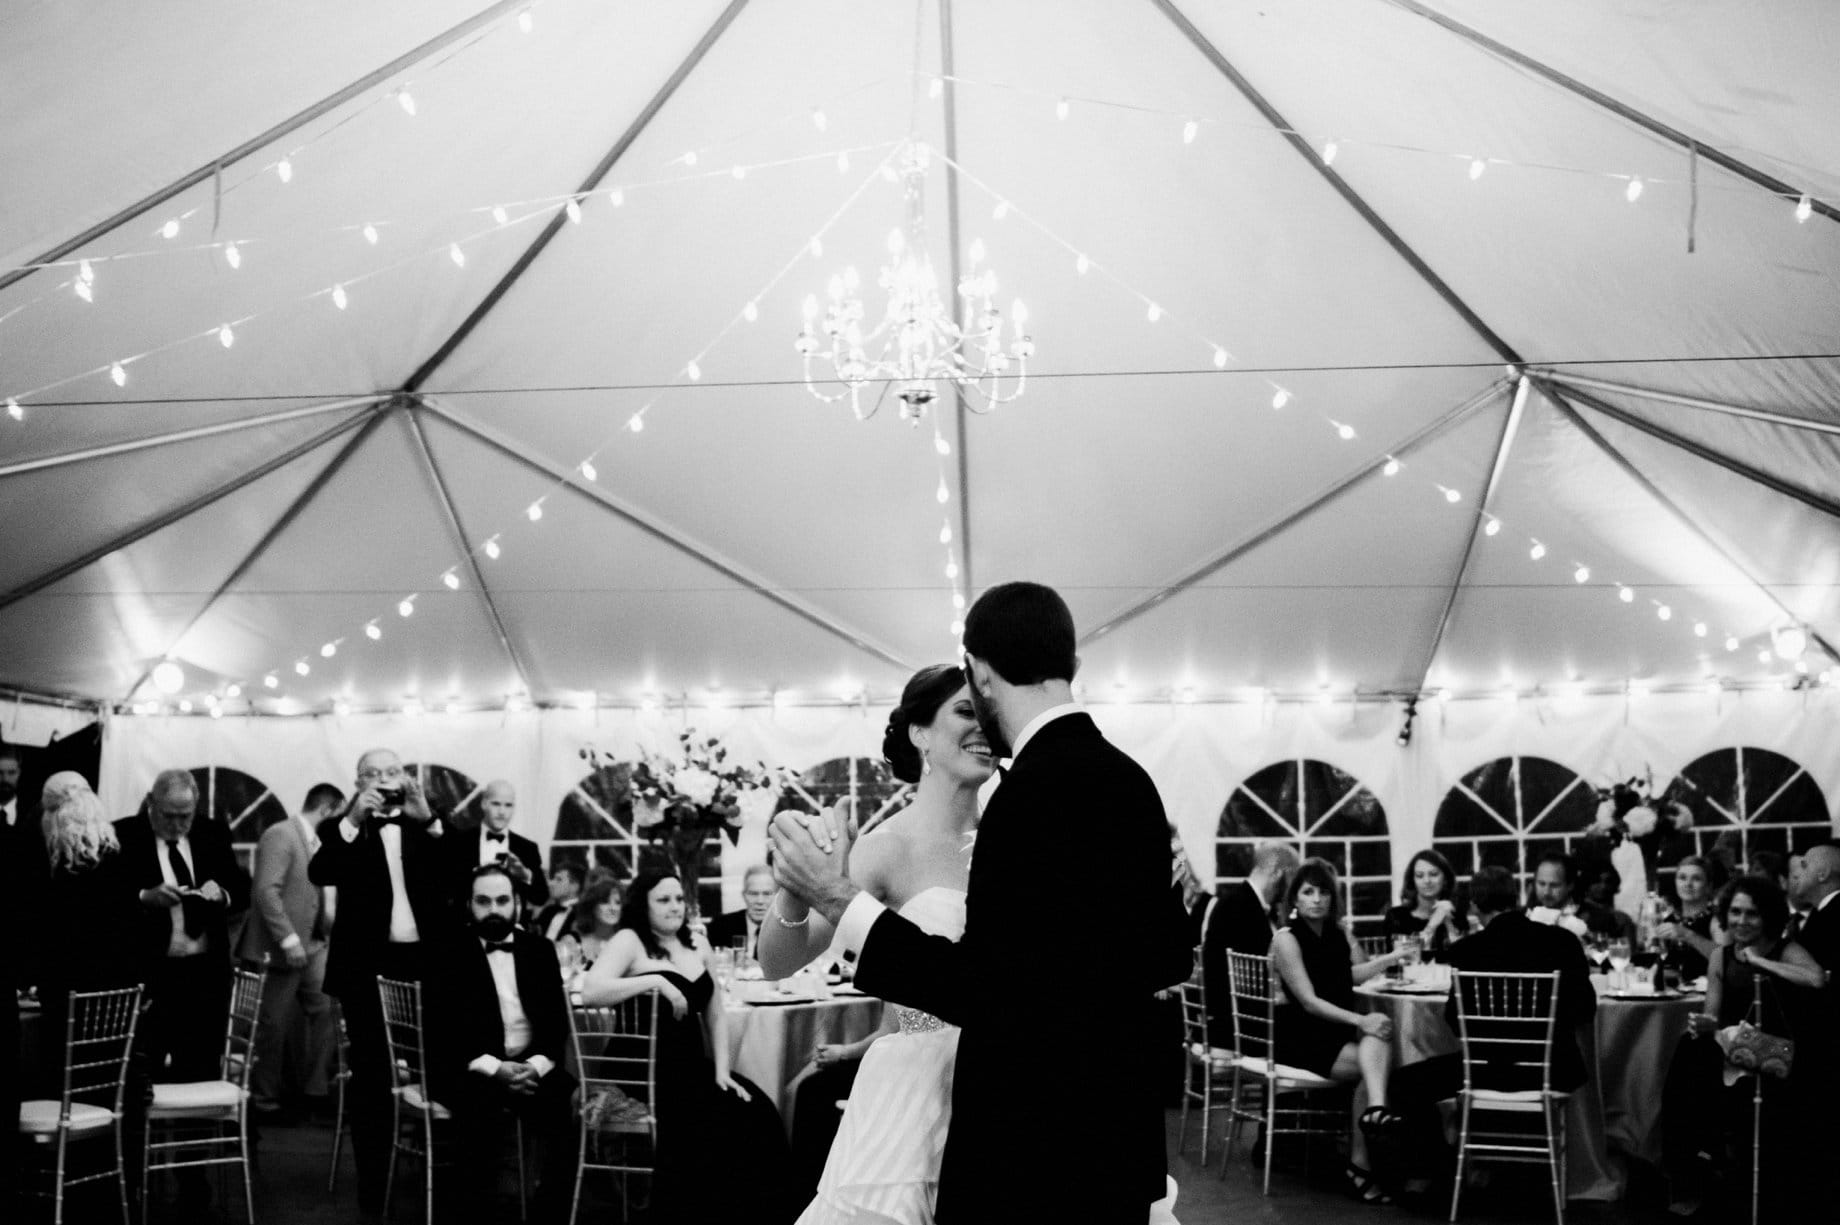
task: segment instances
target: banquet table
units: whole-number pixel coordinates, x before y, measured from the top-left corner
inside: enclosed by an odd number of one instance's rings
[[[1610,1159],[1613,1152],[1657,1164],[1661,1148],[1660,1109],[1662,1086],[1689,1015],[1701,1009],[1702,995],[1620,999],[1600,993],[1597,1010],[1591,1025],[1581,1027],[1577,1035],[1582,1056],[1595,1074],[1569,1099],[1567,1115],[1567,1199],[1619,1200],[1628,1178],[1625,1168]],[[1368,1011],[1384,1011],[1394,1022],[1392,1043],[1396,1066],[1459,1051],[1457,1038],[1444,1016],[1447,994],[1394,992],[1375,980],[1356,989]]]
[[[880,1026],[884,1004],[880,999],[845,988],[828,1000],[811,998],[808,994],[787,996],[770,983],[738,982],[731,987],[726,1015],[731,1067],[757,1084],[772,1100],[790,1130],[790,1109],[793,1084],[820,1044],[855,1042],[867,1036]]]

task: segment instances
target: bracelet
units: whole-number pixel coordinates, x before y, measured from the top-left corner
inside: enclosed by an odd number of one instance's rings
[[[808,925],[810,917],[809,913],[803,918],[795,921],[786,919],[779,909],[775,900],[771,908],[772,915],[781,926],[790,929],[804,928]]]

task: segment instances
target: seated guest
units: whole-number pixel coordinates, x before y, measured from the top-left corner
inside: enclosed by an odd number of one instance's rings
[[[718,950],[730,949],[736,939],[745,940],[746,957],[751,960],[757,959],[757,948],[760,930],[777,889],[770,867],[762,863],[751,866],[746,870],[743,881],[743,909],[722,914],[708,924],[708,937],[711,947]]]
[[[1483,924],[1480,930],[1451,947],[1445,959],[1454,969],[1469,972],[1532,973],[1559,972],[1557,1023],[1552,1038],[1552,1088],[1563,1093],[1573,1091],[1587,1080],[1576,1034],[1594,1016],[1597,1004],[1582,946],[1574,936],[1533,921],[1516,909],[1516,884],[1506,868],[1491,866],[1480,869],[1470,880],[1470,903]],[[1444,1146],[1437,1102],[1457,1095],[1464,1083],[1462,1055],[1453,1053],[1402,1066],[1393,1076],[1393,1103],[1402,1116],[1420,1161],[1414,1173],[1448,1172],[1453,1160]],[[1526,1069],[1509,1069],[1480,1087],[1505,1090],[1537,1088],[1539,1083],[1527,1083]],[[1455,998],[1447,1006],[1446,1017],[1454,1033],[1457,1024]]]
[[[1585,920],[1588,932],[1595,935],[1631,940],[1633,949],[1638,939],[1638,929],[1633,917],[1615,907],[1615,900],[1622,888],[1621,873],[1605,859],[1578,865],[1576,877],[1582,897],[1578,902],[1576,914]]]
[[[583,890],[583,869],[572,863],[556,863],[549,876],[549,900],[537,913],[533,926],[536,931],[552,942],[559,941],[568,930],[574,905]]]
[[[1658,935],[1671,946],[1671,957],[1679,969],[1681,980],[1689,982],[1709,973],[1708,964],[1716,946],[1713,931],[1714,923],[1719,921],[1713,901],[1714,890],[1723,882],[1716,880],[1713,863],[1704,857],[1695,855],[1682,859],[1677,866],[1675,877],[1675,915],[1658,927]]]
[[[1469,932],[1469,907],[1457,895],[1457,877],[1447,859],[1437,851],[1426,849],[1414,854],[1403,875],[1400,904],[1387,910],[1384,919],[1384,932],[1390,936],[1413,936],[1421,938],[1426,958],[1435,958]]]
[[[659,1008],[655,1112],[659,1125],[651,1220],[690,1223],[741,1221],[772,1223],[790,1221],[800,1208],[781,1116],[760,1089],[731,1070],[724,997],[706,966],[707,946],[684,930],[684,891],[675,873],[648,871],[640,874],[627,892],[620,929],[587,973],[581,992],[584,1005],[608,1005],[654,990]]]
[[[511,877],[525,913],[534,915],[549,899],[548,886],[543,871],[541,853],[533,841],[510,830],[516,813],[516,793],[511,783],[501,779],[487,783],[478,800],[481,823],[471,831],[453,830],[443,847],[450,860],[446,870],[457,906],[464,912],[469,903],[465,895],[470,886],[473,869],[492,862],[504,866]]]
[[[252,914],[243,926],[238,957],[266,967],[256,1061],[251,1074],[252,1105],[260,1114],[280,1111],[284,1077],[299,1096],[323,1100],[327,1094],[336,1037],[330,996],[324,990],[328,930],[322,890],[308,879],[308,868],[319,841],[318,824],[343,809],[345,795],[336,787],[322,782],[309,789],[299,815],[272,824],[259,838],[253,861]]]
[[[1748,1148],[1750,1132],[1749,1115],[1754,1086],[1747,1080],[1727,1085],[1723,1082],[1724,1053],[1713,1035],[1747,1018],[1758,993],[1759,974],[1752,961],[1759,958],[1810,969],[1816,965],[1811,955],[1781,935],[1787,914],[1787,900],[1768,876],[1742,876],[1721,893],[1717,906],[1729,943],[1712,951],[1703,1010],[1689,1019],[1688,1037],[1678,1045],[1665,1084],[1662,1102],[1664,1162],[1670,1184],[1670,1210],[1679,1215],[1695,1214],[1710,1189],[1710,1178],[1726,1149],[1726,1134],[1738,1135]],[[1790,1031],[1779,991],[1765,987],[1760,1018],[1764,1032],[1786,1037]],[[1742,1163],[1743,1178],[1748,1181],[1748,1163]]]
[[[61,1089],[69,992],[119,989],[142,981],[143,964],[125,935],[141,920],[133,884],[116,830],[90,786],[80,774],[66,771],[53,774],[44,784],[39,811],[42,839],[19,839],[13,844],[21,859],[26,892],[21,913],[29,916],[30,936],[20,941],[26,982],[37,982],[41,1005],[41,1066],[20,1069],[31,1095],[56,1097]]]
[[[1222,889],[1207,916],[1202,944],[1204,980],[1208,998],[1209,1044],[1227,1049],[1233,1045],[1233,1025],[1226,955],[1228,951],[1263,956],[1269,952],[1274,930],[1271,913],[1278,900],[1286,895],[1290,876],[1300,864],[1297,853],[1289,844],[1262,841],[1254,846],[1251,870],[1245,880]]]
[[[1395,1118],[1386,1108],[1392,1022],[1384,1014],[1356,1012],[1354,988],[1401,958],[1394,952],[1357,964],[1358,950],[1344,934],[1339,887],[1335,871],[1327,861],[1313,857],[1302,864],[1291,882],[1289,897],[1290,922],[1273,937],[1270,958],[1291,1003],[1281,1006],[1275,1025],[1277,1062],[1340,1081],[1359,1082],[1354,1098],[1356,1125],[1352,1130],[1347,1180],[1352,1190],[1367,1202],[1385,1202],[1387,1198],[1368,1164],[1368,1132],[1385,1126]]]
[[[575,939],[579,944],[584,964],[590,965],[597,961],[606,945],[619,929],[624,898],[622,887],[609,876],[589,883],[573,907],[570,923],[564,935]]]
[[[510,873],[496,862],[474,868],[468,910],[469,928],[433,950],[433,971],[426,983],[429,1087],[435,1099],[451,1112],[459,1150],[453,1196],[440,1218],[490,1223],[508,1219],[497,1210],[497,1186],[507,1114],[521,1121],[542,1152],[542,1168],[531,1219],[542,1224],[566,1221],[572,1196],[577,1152],[572,1096],[576,1081],[562,1066],[570,1034],[557,954],[549,941],[514,926],[518,903]]]
[[[1566,929],[1581,939],[1588,934],[1633,940],[1635,933],[1633,921],[1610,907],[1597,904],[1583,896],[1583,873],[1573,858],[1559,851],[1548,851],[1537,862],[1532,892],[1528,905],[1531,918]],[[1605,863],[1601,870],[1612,874],[1616,882],[1609,891],[1612,898],[1621,878]]]

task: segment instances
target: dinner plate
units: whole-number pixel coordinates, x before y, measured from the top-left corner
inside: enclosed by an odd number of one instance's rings
[[[1654,1002],[1679,1000],[1689,998],[1690,993],[1678,991],[1646,992],[1622,991],[1605,991],[1602,997],[1622,1001],[1639,1002],[1643,1001]]]
[[[798,993],[788,994],[774,993],[765,993],[759,998],[747,1000],[746,1003],[755,1006],[770,1006],[808,1003],[815,1002],[816,997],[811,995]]]
[[[1389,994],[1411,995],[1447,995],[1450,989],[1448,984],[1387,984],[1378,989]]]

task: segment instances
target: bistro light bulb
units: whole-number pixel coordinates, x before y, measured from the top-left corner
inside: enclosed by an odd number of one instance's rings
[[[380,640],[382,636],[382,632],[380,627],[375,620],[367,623],[364,630],[367,637],[372,641]]]
[[[1693,630],[1695,636],[1703,638],[1707,636],[1708,632],[1708,626],[1704,621],[1699,621],[1694,623]]]
[[[948,561],[944,569],[945,577],[949,579],[957,579],[959,572],[959,567],[955,560]]]
[[[450,568],[442,574],[442,580],[446,587],[451,590],[457,590],[460,585],[460,579],[455,569]]]
[[[1182,139],[1184,144],[1192,144],[1198,134],[1198,122],[1192,119],[1185,122],[1182,132]]]
[[[1578,564],[1573,573],[1573,577],[1576,583],[1582,584],[1588,582],[1591,572],[1587,565]]]
[[[311,668],[308,662],[304,658],[297,661],[294,667],[295,672],[302,677],[308,676],[311,672]]]
[[[153,668],[152,678],[156,687],[160,692],[170,695],[179,692],[185,685],[185,675],[181,666],[173,660],[164,660]]]
[[[1443,493],[1447,503],[1455,504],[1461,501],[1461,493],[1457,489],[1448,487],[1443,487]]]
[[[86,284],[94,282],[95,274],[91,261],[86,258],[79,261],[79,279]]]
[[[336,642],[326,642],[320,649],[320,653],[323,658],[330,658],[337,654],[337,646]]]
[[[111,364],[109,373],[111,379],[117,387],[125,386],[127,375],[123,364],[118,361]]]
[[[1794,214],[1798,223],[1804,223],[1809,220],[1813,212],[1811,199],[1809,195],[1803,194],[1797,203]]]
[[[542,501],[543,500],[539,499],[528,506],[525,513],[530,521],[535,522],[540,520],[543,516]]]
[[[942,476],[940,480],[935,493],[936,501],[942,505],[949,501],[950,494],[947,486]]]
[[[501,548],[498,537],[495,535],[487,540],[484,545],[484,550],[488,558],[494,560],[498,559],[501,553]]]
[[[643,414],[635,412],[628,420],[628,427],[631,432],[636,433],[642,432],[645,427],[644,424]]]
[[[744,305],[742,313],[745,320],[751,323],[757,321],[759,315],[758,306],[755,301],[751,300]]]
[[[290,160],[284,158],[276,164],[276,172],[281,182],[285,184],[291,182],[293,175],[293,169]]]
[[[241,697],[243,692],[241,684],[232,683],[226,687],[225,696],[229,699],[236,699]]]
[[[817,131],[822,132],[826,131],[828,126],[828,119],[826,113],[821,109],[814,109],[812,112],[812,121],[814,126]]]
[[[223,253],[227,264],[234,270],[240,268],[242,260],[240,250],[235,242],[230,242],[225,245]]]
[[[163,237],[170,240],[176,238],[180,231],[180,221],[175,218],[166,221],[163,225],[160,232]]]
[[[590,482],[597,481],[597,469],[590,459],[584,459],[578,467],[582,478]]]
[[[397,98],[399,105],[406,114],[412,117],[416,114],[416,103],[406,88],[398,91]]]
[[[465,253],[457,242],[450,244],[448,251],[449,259],[458,267],[464,268],[466,261]]]
[[[941,456],[949,456],[951,452],[951,448],[949,442],[941,435],[936,435],[934,442],[936,453]]]
[[[1628,202],[1633,203],[1639,199],[1644,189],[1643,180],[1638,176],[1630,179],[1625,191],[1625,197]]]
[[[1801,658],[1807,649],[1808,637],[1806,630],[1800,624],[1791,624],[1772,631],[1772,642],[1774,651],[1777,657],[1786,661]]]
[[[408,597],[399,602],[397,609],[400,616],[406,618],[411,616],[414,611],[414,597]]]
[[[623,188],[616,187],[608,191],[608,199],[611,205],[616,208],[623,206],[625,197]]]
[[[1767,665],[1773,661],[1773,657],[1772,653],[1768,648],[1758,650],[1758,659],[1759,663]]]
[[[1541,542],[1536,539],[1533,542],[1529,552],[1530,559],[1537,561],[1542,559],[1546,554],[1546,546]]]
[[[694,360],[690,360],[685,367],[685,374],[692,381],[699,381],[702,373],[699,363]]]
[[[342,284],[335,284],[331,291],[331,299],[336,308],[342,311],[348,308],[348,296]]]
[[[1389,455],[1382,469],[1384,475],[1389,477],[1397,475],[1401,468],[1401,462],[1396,458]]]
[[[377,245],[379,241],[379,232],[373,224],[367,223],[362,229],[361,234],[369,245]]]
[[[91,283],[78,278],[73,284],[73,289],[77,296],[86,302],[93,302],[93,291]]]
[[[491,215],[495,224],[502,226],[508,223],[508,211],[501,205],[496,205],[491,211]]]
[[[952,539],[952,531],[949,524],[943,524],[938,539],[940,544],[944,545],[950,543]]]
[[[1154,323],[1159,322],[1163,315],[1163,311],[1159,304],[1153,302],[1148,305],[1146,313],[1146,317],[1149,322]]]
[[[264,675],[263,682],[264,687],[272,690],[278,688],[279,684],[278,677],[273,673]]]
[[[1326,142],[1322,148],[1321,157],[1325,165],[1332,165],[1339,151],[1339,147],[1335,141],[1331,140]]]
[[[518,24],[521,32],[528,34],[532,31],[534,24],[533,16],[530,10],[526,9],[519,14],[518,19]]]
[[[1078,274],[1084,276],[1090,271],[1091,265],[1091,260],[1086,254],[1082,253],[1076,256],[1075,267]]]
[[[1471,181],[1478,180],[1486,170],[1487,164],[1483,159],[1477,158],[1470,161],[1468,173]]]
[[[962,593],[954,591],[952,598],[952,602],[955,609],[961,611],[965,608],[966,601],[965,597]]]
[[[1345,441],[1354,439],[1356,436],[1356,432],[1353,426],[1345,423],[1334,423],[1338,437]]]
[[[1727,635],[1724,641],[1725,649],[1729,652],[1734,652],[1740,647],[1740,640],[1734,635]]]
[[[1271,407],[1275,410],[1281,410],[1290,402],[1291,394],[1289,390],[1279,385],[1275,390],[1271,400]]]
[[[217,333],[220,344],[227,349],[233,346],[235,339],[234,332],[227,322],[221,326]]]
[[[1230,358],[1228,351],[1224,347],[1216,346],[1213,353],[1213,364],[1218,369],[1224,369]]]
[[[1671,620],[1672,616],[1672,612],[1671,607],[1665,604],[1661,604],[1657,606],[1657,615],[1660,620],[1665,621]]]
[[[1063,97],[1057,100],[1055,109],[1056,119],[1064,121],[1068,117],[1070,110],[1070,104],[1067,98]]]
[[[998,204],[994,207],[992,214],[993,220],[1000,221],[1005,220],[1011,209],[1011,203],[1007,200],[1000,200]]]
[[[581,223],[583,214],[579,203],[576,199],[572,198],[565,203],[565,212],[570,222],[577,225]]]
[[[25,420],[25,410],[14,397],[8,397],[6,401],[6,410],[9,417],[16,422]]]
[[[1626,586],[1619,585],[1618,592],[1618,596],[1621,601],[1625,603],[1629,603],[1633,602],[1634,594],[1632,590]]]

